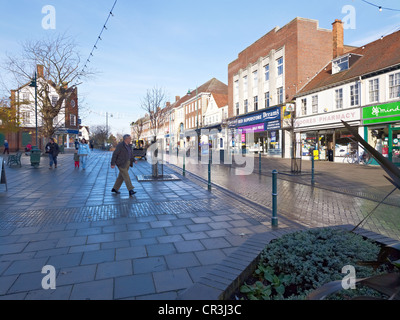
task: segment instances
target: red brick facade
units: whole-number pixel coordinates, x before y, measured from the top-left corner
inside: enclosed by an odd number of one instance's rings
[[[237,59],[228,65],[228,117],[234,116],[233,95],[233,77],[238,73],[240,69],[245,69],[251,64],[256,63],[259,58],[267,56],[273,50],[277,50],[285,46],[285,59],[284,63],[285,81],[285,101],[291,101],[298,90],[303,86],[332,59],[333,47],[332,34],[332,30],[320,29],[318,26],[318,21],[300,18],[296,18],[280,29],[275,28],[241,52],[239,54]]]

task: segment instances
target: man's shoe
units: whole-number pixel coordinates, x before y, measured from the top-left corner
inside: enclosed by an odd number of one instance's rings
[[[111,192],[114,192],[115,194],[119,194],[122,192],[120,192],[117,190],[116,190],[113,188]]]
[[[135,193],[136,195],[136,193],[133,189],[129,191],[129,196],[133,196]]]

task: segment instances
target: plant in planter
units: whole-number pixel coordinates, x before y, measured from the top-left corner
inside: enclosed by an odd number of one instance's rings
[[[353,231],[361,225],[365,220],[369,218],[372,214],[385,199],[397,190],[400,190],[400,171],[394,164],[384,157],[363,139],[354,128],[350,126],[344,121],[342,121],[345,127],[351,132],[355,139],[361,146],[365,150],[370,153],[390,177],[384,176],[396,187],[353,229]],[[363,279],[357,279],[356,282],[362,285],[373,289],[388,296],[389,300],[400,300],[400,273],[398,269],[397,272],[388,273]],[[388,265],[388,263],[399,269],[400,260],[393,261],[388,257],[392,254],[400,251],[400,242],[399,242],[383,248],[379,254],[377,261],[371,262],[362,262],[361,265],[370,265],[376,267],[384,264]],[[329,295],[342,289],[342,285],[337,280],[326,284],[313,292],[308,297],[308,299],[324,299]],[[361,296],[354,299],[376,299],[375,297],[367,296]]]

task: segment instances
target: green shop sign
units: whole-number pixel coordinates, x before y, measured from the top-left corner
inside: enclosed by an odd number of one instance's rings
[[[370,124],[387,122],[400,121],[400,101],[376,106],[372,106],[363,108],[362,115],[364,125],[365,124]]]

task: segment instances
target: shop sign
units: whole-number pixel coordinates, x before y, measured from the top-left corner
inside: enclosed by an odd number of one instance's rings
[[[242,133],[250,133],[261,132],[265,131],[265,124],[263,123],[259,123],[261,124],[257,124],[244,127],[239,127],[238,129],[242,131]]]
[[[392,103],[384,104],[376,106],[372,106],[363,108],[362,115],[364,124],[368,124],[377,123],[397,121],[400,120],[400,102],[397,101]]]
[[[281,127],[281,121],[279,120],[274,120],[276,121],[271,121],[266,123],[266,130],[273,130],[280,129]]]
[[[352,110],[336,112],[329,113],[308,117],[300,118],[296,118],[294,126],[297,128],[301,127],[305,127],[317,125],[326,125],[336,123],[341,123],[341,119],[347,122],[352,121],[360,120],[360,113],[359,109],[352,109]]]
[[[281,118],[281,108],[279,107],[275,107],[277,108],[266,109],[260,112],[244,117],[239,118],[229,123],[230,126],[234,124],[239,127],[266,122],[276,120],[280,120]]]

